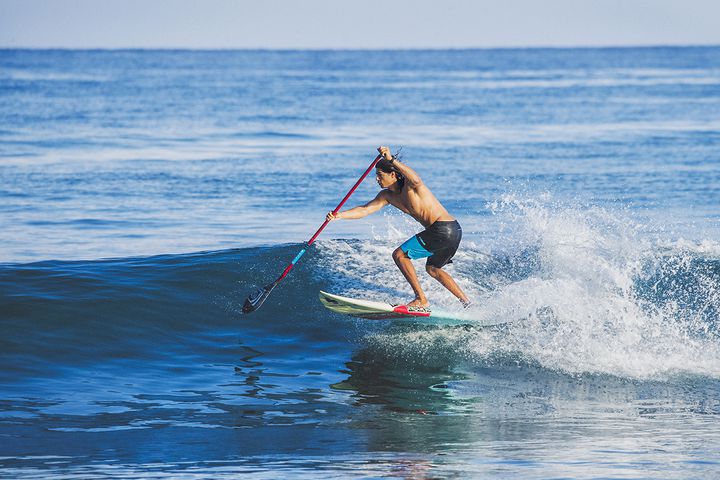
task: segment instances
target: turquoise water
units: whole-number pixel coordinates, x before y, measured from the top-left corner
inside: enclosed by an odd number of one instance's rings
[[[306,477],[713,478],[720,474],[720,294],[720,48],[696,48],[331,52],[315,51],[0,51],[0,360],[0,477],[251,478]],[[402,302],[412,295],[389,256],[395,247],[421,227],[397,212],[386,211],[356,222],[333,222],[257,313],[240,314],[246,295],[278,276],[371,161],[381,143],[399,149],[464,228],[463,244],[450,270],[473,300],[476,318],[507,320],[505,326],[434,328],[360,321],[327,312],[316,299],[318,290]],[[433,304],[452,309],[456,302],[427,276],[420,276]],[[367,180],[348,205],[372,199],[378,185]]]

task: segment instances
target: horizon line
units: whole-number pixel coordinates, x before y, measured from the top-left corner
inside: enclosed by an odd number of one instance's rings
[[[360,52],[383,51],[457,51],[480,50],[545,50],[554,49],[558,50],[569,49],[650,49],[673,48],[715,48],[720,47],[720,43],[716,44],[671,44],[667,44],[581,45],[543,45],[521,46],[478,46],[456,47],[222,47],[148,46],[139,47],[125,46],[91,46],[85,47],[63,46],[0,46],[0,50],[39,50],[43,51],[54,50],[81,51],[143,51],[147,50],[158,51],[356,51]]]

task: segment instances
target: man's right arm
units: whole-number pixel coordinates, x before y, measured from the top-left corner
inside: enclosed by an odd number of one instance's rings
[[[333,216],[331,211],[326,216],[326,220],[347,219],[357,219],[362,218],[379,210],[390,203],[386,199],[387,192],[384,190],[377,194],[375,198],[364,205],[355,207],[338,213],[339,214]]]
[[[388,147],[384,146],[380,146],[377,150],[386,160],[390,161],[395,169],[402,174],[405,179],[408,186],[412,188],[418,188],[422,183],[420,176],[411,168],[404,164],[394,157],[392,155]]]

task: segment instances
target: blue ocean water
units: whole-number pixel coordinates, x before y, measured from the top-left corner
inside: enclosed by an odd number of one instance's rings
[[[157,478],[292,477],[715,478],[720,470],[720,47],[686,48],[546,49],[427,51],[144,51],[0,50],[0,476],[12,478]],[[386,211],[362,220],[333,222],[258,312],[240,314],[246,295],[275,279],[373,159],[378,144],[398,148],[464,228],[463,244],[449,270],[473,299],[476,318],[508,320],[502,327],[433,328],[355,320],[328,312],[317,301],[318,289],[400,302],[412,295],[390,257],[392,250],[421,227],[398,212]],[[423,274],[420,279],[435,306],[459,308],[447,292]],[[368,179],[348,203],[367,202],[378,186]]]

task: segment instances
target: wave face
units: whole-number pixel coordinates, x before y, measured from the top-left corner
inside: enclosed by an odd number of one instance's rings
[[[425,344],[438,345],[482,364],[500,359],[527,362],[546,369],[575,374],[607,374],[620,377],[668,379],[675,375],[720,376],[720,342],[718,336],[720,244],[652,241],[642,235],[641,225],[600,208],[579,210],[539,200],[524,200],[509,196],[492,205],[496,215],[513,233],[503,247],[489,252],[485,246],[466,241],[449,270],[475,303],[472,310],[476,318],[506,321],[505,327],[494,329],[413,331],[403,335],[381,333],[369,335],[374,341],[418,355]],[[412,226],[387,216],[388,231],[372,240],[321,240],[254,314],[242,315],[240,306],[254,287],[272,281],[301,248],[300,244],[181,255],[80,262],[50,261],[1,267],[3,335],[0,347],[11,360],[2,373],[11,384],[14,378],[105,360],[153,357],[160,341],[171,352],[205,332],[262,329],[277,334],[301,335],[306,343],[331,340],[344,349],[344,326],[337,316],[324,310],[317,300],[318,289],[393,302],[408,300],[411,292],[390,259],[393,249],[412,232]],[[421,283],[434,303],[450,310],[461,308],[452,296],[421,271]]]

